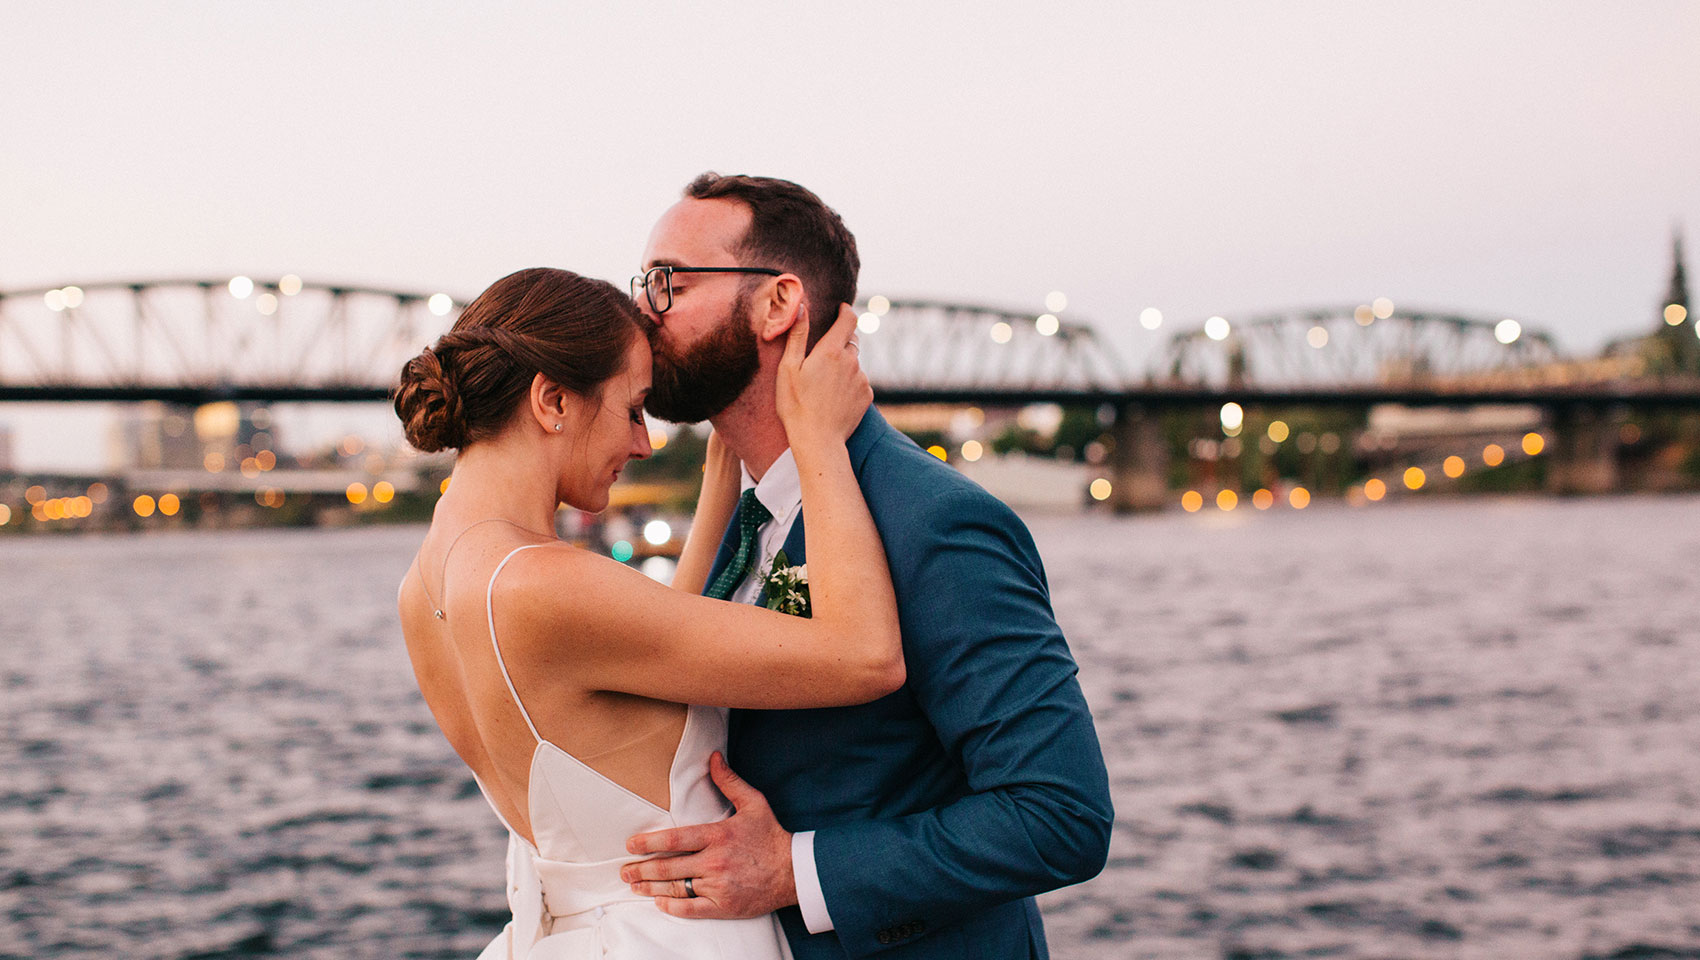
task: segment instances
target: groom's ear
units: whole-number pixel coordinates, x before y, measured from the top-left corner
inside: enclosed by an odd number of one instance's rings
[[[758,306],[755,322],[757,335],[763,343],[782,341],[796,322],[808,323],[805,293],[802,282],[796,274],[786,273],[776,278],[769,286],[765,296]]]

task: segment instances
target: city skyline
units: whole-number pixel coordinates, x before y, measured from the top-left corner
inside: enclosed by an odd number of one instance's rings
[[[12,13],[16,52],[0,69],[17,140],[0,159],[0,205],[14,227],[0,243],[0,289],[158,276],[297,275],[469,296],[510,269],[545,262],[624,283],[654,219],[701,169],[783,175],[812,187],[843,214],[862,244],[864,295],[924,296],[1038,310],[1050,290],[1068,294],[1067,319],[1089,319],[1132,361],[1202,318],[1391,297],[1395,302],[1516,318],[1578,353],[1651,330],[1669,277],[1671,232],[1700,230],[1700,125],[1686,101],[1700,77],[1689,39],[1700,34],[1700,10],[1688,4],[1417,4],[1256,9],[1230,4],[1067,4],[1041,10],[976,8],[972,15],[876,4],[842,12],[753,3],[738,12],[642,5],[617,13],[533,5],[474,12],[439,6],[149,7],[75,3]],[[86,462],[106,415],[10,405],[0,409],[24,465]],[[325,433],[346,429],[349,411],[320,411]],[[1136,320],[1150,306],[1165,316],[1155,332]]]

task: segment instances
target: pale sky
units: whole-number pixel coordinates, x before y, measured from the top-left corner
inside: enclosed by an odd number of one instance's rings
[[[1068,293],[1068,316],[1093,320],[1131,361],[1204,316],[1364,302],[1376,296],[1488,318],[1513,315],[1574,351],[1651,328],[1668,275],[1672,228],[1700,236],[1700,4],[1690,2],[968,3],[460,4],[411,2],[3,3],[6,56],[0,59],[0,289],[130,278],[285,274],[471,296],[511,269],[547,263],[623,282],[636,265],[651,222],[702,169],[783,176],[811,187],[842,214],[862,245],[864,293],[945,298],[1035,310],[1050,289]],[[83,427],[109,415],[0,405],[25,465],[79,462]],[[1147,333],[1135,321],[1144,306],[1163,309],[1164,328]]]

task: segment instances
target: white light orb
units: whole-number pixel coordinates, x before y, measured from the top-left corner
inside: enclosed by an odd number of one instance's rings
[[[1517,321],[1508,318],[1500,321],[1494,328],[1494,336],[1500,343],[1509,345],[1519,339],[1521,332],[1521,326]]]
[[[1009,343],[1013,336],[1013,329],[1010,324],[1004,321],[998,321],[991,326],[990,335],[993,341],[1000,344]]]
[[[676,561],[669,557],[657,555],[645,559],[639,566],[640,572],[651,579],[664,584],[670,584],[677,567]]]
[[[256,298],[256,309],[261,315],[270,316],[276,313],[279,303],[277,296],[269,292],[262,294]]]
[[[1320,349],[1326,346],[1329,341],[1329,333],[1326,327],[1317,325],[1310,328],[1306,334],[1306,341],[1311,347]]]
[[[1386,297],[1378,297],[1371,303],[1372,315],[1378,319],[1387,319],[1392,316],[1394,309],[1393,301]]]
[[[1225,340],[1231,332],[1231,326],[1228,320],[1220,316],[1212,316],[1204,323],[1204,331],[1207,337],[1215,341]]]
[[[664,520],[657,519],[649,522],[644,526],[642,536],[650,545],[659,546],[664,545],[672,539],[672,531],[670,525]]]
[[[867,306],[868,311],[878,317],[882,316],[889,311],[891,305],[889,299],[882,295],[876,295],[869,298]]]
[[[1059,332],[1060,323],[1057,317],[1048,313],[1039,316],[1035,322],[1035,329],[1042,336],[1052,336]]]
[[[1057,291],[1053,290],[1047,294],[1044,301],[1047,310],[1054,313],[1063,311],[1066,308],[1068,300],[1066,295],[1061,291]]]
[[[1163,319],[1161,311],[1154,307],[1146,307],[1139,313],[1139,322],[1146,330],[1156,330],[1161,324]]]
[[[245,299],[253,293],[254,287],[253,281],[245,276],[235,276],[227,284],[230,295],[238,299]]]
[[[448,294],[438,293],[431,296],[427,302],[427,307],[432,314],[438,316],[446,316],[451,310],[453,306],[453,300]]]
[[[279,281],[278,286],[279,291],[286,296],[293,296],[299,293],[303,287],[303,283],[300,277],[292,274],[283,276]]]
[[[866,334],[877,332],[880,326],[880,316],[871,310],[861,314],[858,318],[857,327],[859,332]]]
[[[73,309],[78,307],[84,302],[84,292],[80,287],[72,285],[62,288],[65,307]]]
[[[45,306],[50,310],[54,312],[61,312],[66,308],[65,297],[62,289],[53,289],[46,292],[43,297]]]
[[[1227,402],[1220,409],[1220,422],[1225,430],[1237,431],[1243,426],[1244,418],[1243,408],[1237,402]]]

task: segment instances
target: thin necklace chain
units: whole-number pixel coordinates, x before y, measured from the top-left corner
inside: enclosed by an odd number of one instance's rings
[[[537,533],[520,524],[502,517],[492,517],[475,521],[462,528],[451,541],[444,554],[442,579],[446,580],[446,569],[450,554],[461,538],[473,528],[489,522],[500,522],[507,523],[529,533]],[[416,555],[414,567],[418,573],[422,589],[436,619],[445,619],[445,613],[432,597],[425,581],[419,555]]]

